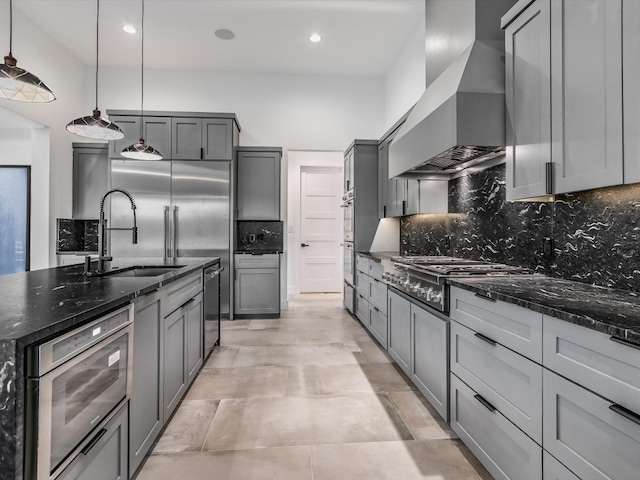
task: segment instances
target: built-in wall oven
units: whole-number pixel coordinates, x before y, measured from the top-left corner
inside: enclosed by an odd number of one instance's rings
[[[85,454],[95,445],[106,432],[103,427],[118,408],[129,399],[131,384],[131,366],[133,339],[133,311],[130,304],[44,344],[28,348],[27,369],[29,375],[27,383],[26,438],[25,478],[32,480],[50,480],[56,478],[78,455]]]

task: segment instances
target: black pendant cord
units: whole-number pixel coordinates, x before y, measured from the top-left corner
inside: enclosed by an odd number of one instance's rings
[[[100,0],[97,0],[96,28],[96,75],[95,84],[96,88],[95,97],[96,101],[95,102],[95,110],[98,110],[98,90],[99,92],[98,84],[99,78],[98,74],[99,68],[99,27],[100,5]]]
[[[144,125],[143,127],[144,104],[144,19],[145,13],[144,4],[144,0],[141,0],[142,9],[141,22],[141,106],[140,129],[140,138],[143,139],[144,138],[143,133]]]
[[[13,0],[10,0],[10,25],[9,32],[10,36],[9,47],[9,57],[12,57],[12,34],[13,26],[12,28],[13,20],[13,10],[12,6],[13,4]]]

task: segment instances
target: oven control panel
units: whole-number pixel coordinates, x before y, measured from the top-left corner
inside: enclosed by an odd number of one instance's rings
[[[396,266],[396,271],[392,272],[385,272],[382,277],[388,284],[414,298],[435,308],[440,311],[445,311],[444,300],[443,302],[444,292],[444,285],[436,284],[427,281],[417,277],[405,270]]]

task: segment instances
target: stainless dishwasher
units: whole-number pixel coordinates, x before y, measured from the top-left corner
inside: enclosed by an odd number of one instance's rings
[[[220,274],[225,270],[219,263],[208,268],[204,272],[204,360],[208,357],[215,346],[220,344]]]
[[[82,454],[86,455],[106,432],[104,427],[115,413],[129,398],[131,387],[131,365],[133,341],[133,308],[129,305],[43,344],[28,348],[27,367],[26,452],[25,477],[34,480],[54,479],[77,457]]]

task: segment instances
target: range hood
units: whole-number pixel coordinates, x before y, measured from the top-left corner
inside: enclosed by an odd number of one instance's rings
[[[482,41],[475,40],[429,85],[414,107],[389,148],[389,177],[422,178],[434,175],[454,173],[466,167],[503,155],[505,151],[505,76],[504,51]]]

